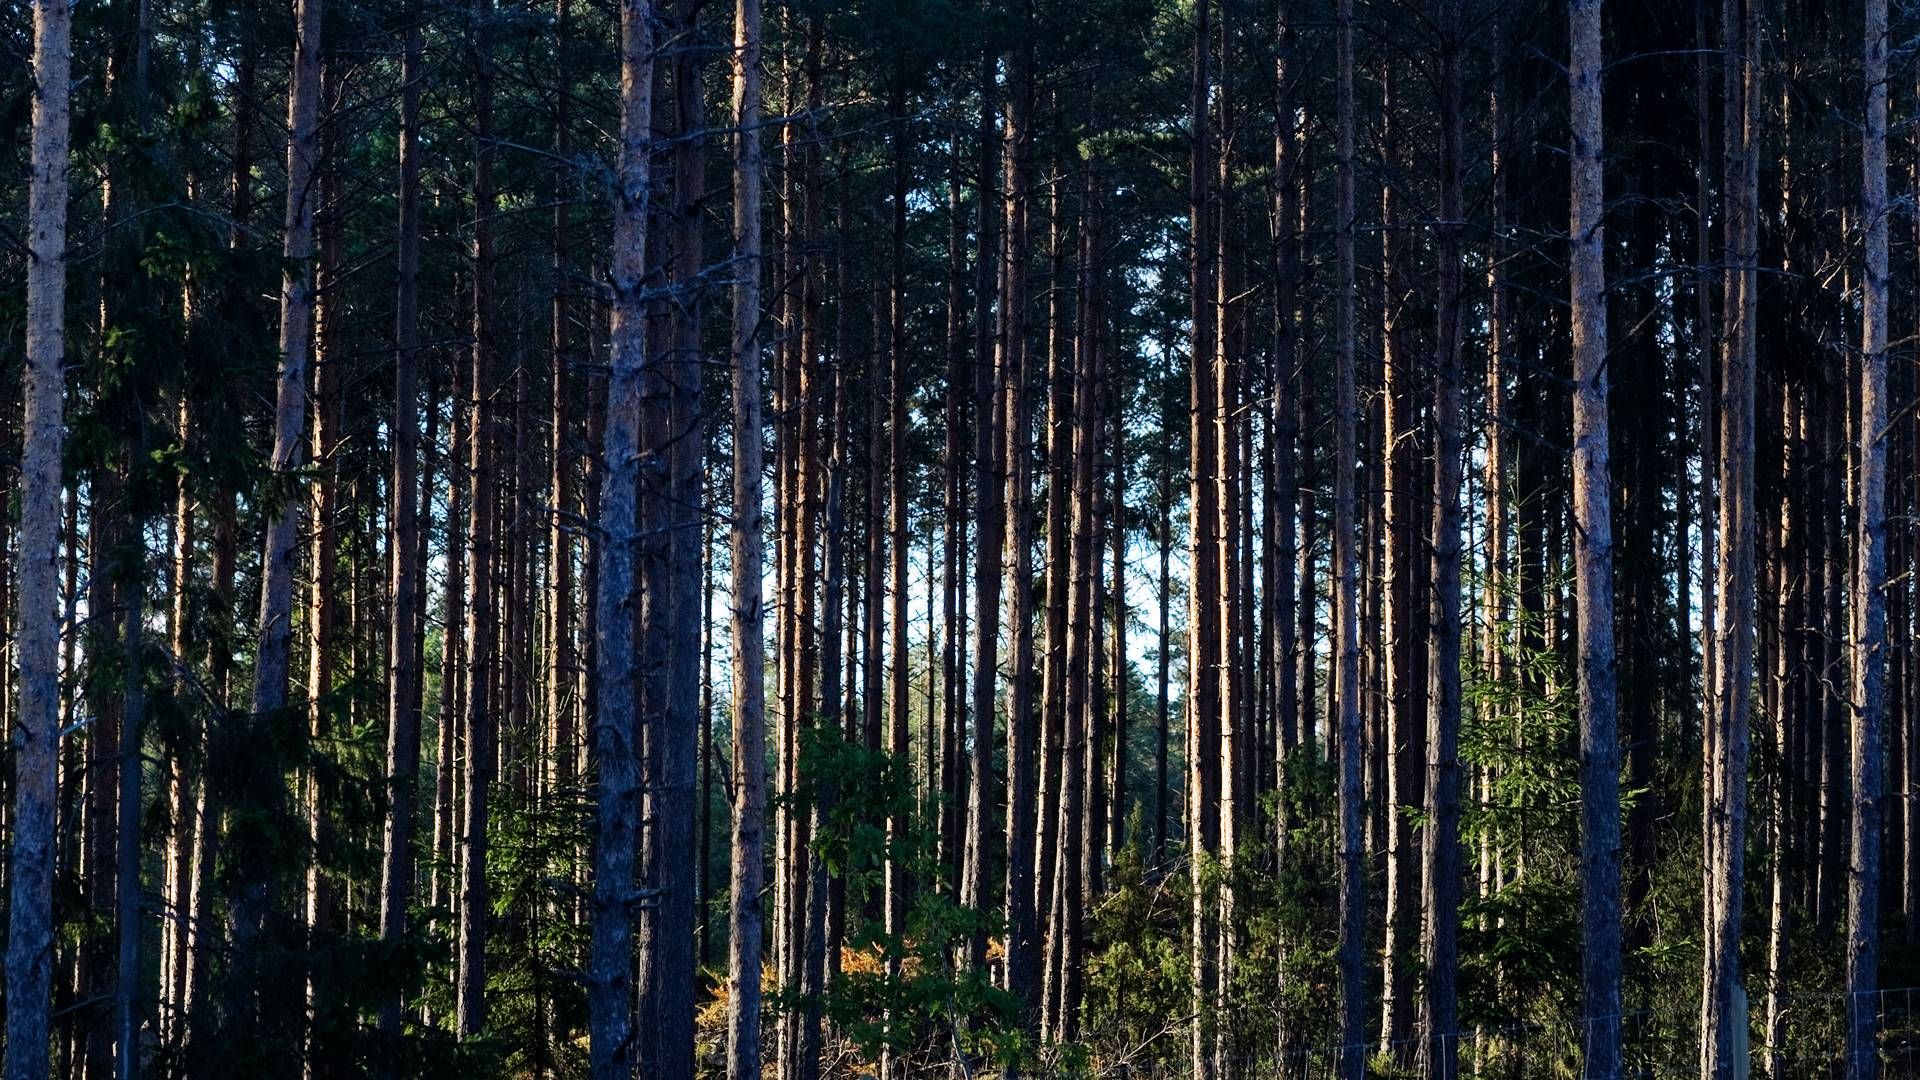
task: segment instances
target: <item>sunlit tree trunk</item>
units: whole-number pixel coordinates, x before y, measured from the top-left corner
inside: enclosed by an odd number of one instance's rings
[[[320,192],[314,178],[319,146],[321,0],[300,0],[296,7],[296,41],[288,107],[287,198],[283,240],[284,273],[280,301],[280,353],[269,469],[285,478],[297,470],[306,421],[306,380],[314,333],[314,210]],[[252,714],[261,721],[286,703],[299,501],[289,498],[269,521],[263,548]],[[231,908],[236,964],[251,971],[268,912],[269,886],[261,859],[240,859]],[[279,805],[288,797],[278,778],[258,777],[248,797]],[[251,979],[228,974],[234,1016],[247,1016],[254,1004],[243,999]]]

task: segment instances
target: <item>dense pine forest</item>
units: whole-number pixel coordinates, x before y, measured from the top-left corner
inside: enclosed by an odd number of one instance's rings
[[[1920,7],[1864,0],[6,0],[0,110],[14,166],[0,178],[0,711],[4,1080],[170,1077],[845,1078],[1920,1078],[1920,56]]]

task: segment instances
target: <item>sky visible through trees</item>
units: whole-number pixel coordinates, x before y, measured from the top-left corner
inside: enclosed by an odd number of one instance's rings
[[[20,0],[0,16],[11,168],[0,188],[0,691],[5,1080],[191,1077],[898,1080],[927,1076],[1814,1078],[1920,1077],[1920,16],[1890,0],[114,0]]]

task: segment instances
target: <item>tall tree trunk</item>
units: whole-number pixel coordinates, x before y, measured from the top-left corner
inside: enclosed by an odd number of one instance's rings
[[[1721,1080],[1734,1074],[1735,1026],[1746,1024],[1745,1011],[1735,1009],[1740,981],[1739,946],[1744,878],[1749,728],[1753,665],[1755,569],[1754,392],[1757,325],[1757,171],[1758,13],[1752,0],[1724,0],[1722,34],[1727,56],[1724,142],[1726,239],[1719,439],[1720,477],[1717,639],[1714,666],[1716,684],[1709,724],[1711,787],[1707,800],[1710,838],[1704,891],[1707,904],[1702,1065],[1703,1080]]]
[[[1187,720],[1186,830],[1192,903],[1190,936],[1192,997],[1191,1067],[1195,1080],[1212,1080],[1215,1068],[1218,907],[1210,861],[1218,856],[1220,840],[1220,762],[1216,753],[1221,733],[1219,596],[1214,585],[1220,574],[1217,438],[1218,387],[1216,383],[1217,313],[1212,144],[1209,108],[1211,90],[1212,0],[1199,0],[1194,6],[1194,35],[1189,112],[1190,131],[1189,212],[1192,238],[1189,259],[1192,346],[1190,358],[1190,488]]]
[[[672,335],[692,334],[698,309],[691,294],[673,321],[657,317],[661,307],[653,301],[644,309],[648,327],[664,332],[641,343],[657,355],[642,368],[638,569],[640,577],[638,663],[644,825],[639,879],[658,894],[653,902],[641,908],[637,1055],[640,1072],[660,1080],[691,1080],[694,1071],[695,951],[694,871],[696,762],[698,738],[698,638],[686,630],[698,620],[701,473],[706,445],[699,356],[674,345]],[[698,288],[684,263],[667,267],[678,293]],[[673,214],[648,214],[645,227],[667,229]],[[697,153],[706,135],[698,130],[680,135]]]
[[[1126,514],[1126,390],[1121,383],[1118,371],[1114,371],[1110,399],[1113,410],[1111,441],[1111,484],[1108,508],[1108,539],[1111,546],[1111,580],[1108,586],[1112,618],[1110,665],[1112,684],[1109,736],[1111,740],[1106,838],[1109,858],[1117,858],[1125,846],[1129,801],[1128,773],[1130,766],[1128,713],[1131,666],[1127,650],[1129,612],[1126,588],[1127,519]]]
[[[1039,913],[1033,902],[1038,759],[1038,720],[1034,708],[1032,599],[1031,410],[1026,402],[1029,379],[1028,261],[1030,256],[1029,205],[1034,110],[1033,5],[1023,0],[1020,20],[1026,32],[1011,56],[1006,117],[1005,263],[1002,276],[1000,364],[1006,385],[1003,458],[1008,519],[1005,614],[1012,649],[1007,707],[1006,915],[1008,920],[1007,986],[1022,1010],[1023,1024],[1030,1030],[1035,1022],[1043,954]]]
[[[911,542],[907,529],[910,466],[906,457],[908,377],[904,328],[907,201],[909,178],[906,158],[907,123],[904,86],[896,82],[890,102],[891,231],[888,290],[885,297],[887,384],[887,516],[890,600],[888,638],[890,648],[887,752],[895,767],[911,772],[911,744],[908,713],[910,680],[907,609],[909,604],[908,553]],[[904,934],[912,882],[900,853],[887,858],[885,869],[884,928],[889,935]],[[902,852],[911,820],[904,806],[890,817],[886,825],[889,851]],[[881,1080],[900,1075],[898,1056],[889,1050],[881,1056]],[[891,974],[899,975],[899,961],[895,958]]]
[[[384,824],[378,923],[381,941],[389,948],[396,948],[406,933],[414,882],[413,844],[420,736],[420,671],[414,645],[421,621],[419,568],[422,560],[417,479],[419,450],[418,391],[420,224],[420,123],[422,96],[423,33],[418,12],[405,32],[399,141],[398,262],[395,314],[395,358],[390,541],[388,662],[389,668],[386,776],[389,801]],[[380,1010],[379,1031],[388,1038],[399,1034],[404,994],[392,993]]]
[[[573,325],[571,246],[572,202],[563,196],[554,201],[551,237],[552,286],[549,373],[551,404],[549,440],[550,497],[547,562],[547,724],[551,736],[545,775],[548,799],[558,799],[573,782],[578,732],[578,695],[574,692],[577,664],[574,634],[575,614],[573,525],[569,520],[574,498],[574,381],[572,373]],[[573,180],[570,86],[564,81],[555,95],[553,143],[556,188],[562,193]],[[562,71],[568,71],[572,0],[555,0],[554,49]]]
[[[440,698],[437,718],[433,853],[436,869],[432,875],[430,905],[441,910],[452,908],[452,880],[456,867],[454,831],[457,802],[454,784],[458,766],[459,718],[464,715],[467,690],[464,636],[466,604],[465,574],[468,479],[469,416],[467,390],[468,365],[455,358],[449,365],[452,369],[449,403],[448,479],[449,487],[443,551],[447,566],[442,595],[442,654]]]
[[[320,190],[313,180],[319,149],[321,0],[302,0],[296,5],[293,73],[287,96],[287,206],[281,253],[286,265],[280,288],[280,366],[274,401],[273,448],[267,465],[278,478],[289,479],[296,472],[306,429],[307,364],[312,354],[314,325],[313,217]],[[293,566],[299,514],[299,501],[289,497],[269,520],[261,556],[258,649],[255,653],[252,712],[256,722],[263,722],[286,703],[293,611]],[[270,977],[261,965],[260,949],[271,903],[267,861],[256,857],[237,859],[238,877],[232,888],[233,968],[228,975],[229,1016],[242,1023],[258,1018],[260,981]],[[262,820],[283,811],[289,794],[276,770],[261,770],[240,798]],[[235,846],[248,851],[263,838],[248,835]]]
[[[340,579],[341,538],[346,529],[346,515],[342,515],[340,448],[342,421],[340,395],[344,358],[340,340],[343,205],[338,167],[327,167],[319,182],[322,194],[318,223],[320,254],[317,282],[316,338],[313,358],[311,458],[315,479],[309,491],[310,562],[306,616],[308,621],[307,712],[310,764],[303,779],[308,848],[305,871],[304,921],[309,952],[318,952],[325,937],[333,932],[335,882],[321,863],[333,842],[334,830],[327,792],[322,789],[321,771],[333,733],[333,692],[338,671],[342,622],[341,592],[352,592]],[[311,965],[306,980],[307,1041],[303,1063],[307,1077],[325,1073],[327,1053],[312,1046],[316,1013],[327,1006]],[[332,93],[338,77],[336,68],[323,71],[323,93]],[[322,147],[323,159],[332,155],[333,146]]]
[[[1885,710],[1886,620],[1886,487],[1889,416],[1887,377],[1888,291],[1887,109],[1888,24],[1886,0],[1867,0],[1863,39],[1867,107],[1862,146],[1863,174],[1860,212],[1866,232],[1863,286],[1855,522],[1855,575],[1852,601],[1851,698],[1854,704],[1851,746],[1851,859],[1847,907],[1847,1080],[1876,1080],[1879,1074],[1878,950]]]
[[[1156,681],[1157,685],[1155,731],[1153,837],[1150,866],[1159,871],[1165,870],[1168,854],[1168,839],[1172,828],[1169,769],[1171,661],[1173,641],[1171,627],[1172,580],[1171,575],[1173,484],[1167,463],[1163,459],[1160,478],[1160,513],[1156,538],[1159,564],[1157,598],[1159,617],[1157,632]],[[1170,418],[1162,416],[1163,427]]]
[[[56,847],[55,820],[59,727],[59,606],[57,586],[60,516],[65,341],[64,320],[66,282],[71,9],[65,0],[38,0],[34,6],[32,140],[28,218],[27,319],[22,421],[24,438],[19,489],[21,505],[14,658],[18,673],[19,705],[12,731],[13,797],[7,880],[10,895],[5,973],[8,996],[4,1066],[7,1080],[44,1080],[49,1074],[51,982],[54,951],[52,891]]]
[[[731,614],[734,662],[733,756],[735,800],[732,842],[727,1061],[729,1080],[752,1080],[760,1076],[761,889],[764,801],[763,613],[761,603],[762,553],[762,448],[760,341],[760,87],[761,13],[759,0],[736,0],[734,52],[734,257],[743,269],[733,289],[733,340],[734,464],[730,550],[734,576]]]
[[[995,727],[1000,601],[1005,520],[1004,490],[999,481],[1002,471],[1000,424],[1007,387],[1005,370],[995,363],[992,300],[999,250],[994,192],[999,156],[995,135],[993,91],[998,58],[990,52],[982,61],[977,202],[978,219],[975,259],[973,471],[978,522],[976,550],[971,718],[973,722],[968,779],[965,856],[961,895],[962,906],[985,911],[991,857],[987,818],[996,798],[993,787],[992,746]],[[986,933],[979,929],[968,940],[968,966],[978,969],[986,962]]]
[[[645,363],[645,321],[640,285],[645,272],[654,53],[651,0],[624,0],[621,10],[621,120],[611,269],[612,305],[611,362],[607,385],[600,471],[594,659],[595,673],[594,745],[598,787],[591,952],[588,976],[591,1075],[596,1080],[627,1080],[633,1074],[633,911],[640,896],[634,876],[641,810],[634,631],[639,598],[634,563],[638,526],[635,503],[639,474],[640,381]]]
[[[1062,748],[1069,722],[1066,714],[1068,608],[1071,591],[1069,493],[1072,480],[1072,416],[1074,363],[1066,348],[1062,299],[1066,292],[1061,208],[1066,180],[1056,172],[1050,184],[1048,237],[1050,274],[1058,286],[1048,291],[1046,451],[1047,459],[1044,571],[1045,576],[1044,655],[1042,662],[1040,779],[1038,799],[1035,880],[1035,911],[1050,921],[1058,908],[1054,902],[1060,825],[1060,798],[1065,779]],[[1049,995],[1058,982],[1049,960],[1047,976]]]
[[[493,177],[494,139],[492,128],[493,75],[489,47],[492,0],[473,0],[471,11],[475,169],[473,185],[474,214],[470,396],[469,500],[467,537],[465,651],[467,691],[461,731],[465,752],[459,831],[459,881],[456,893],[457,914],[455,1031],[462,1038],[476,1037],[486,1026],[485,963],[491,904],[486,873],[490,790],[496,767],[495,664],[496,493],[494,484],[495,442],[492,419],[496,359],[493,322],[494,222],[497,206]]]
[[[1270,440],[1265,508],[1267,577],[1265,612],[1269,668],[1276,724],[1274,774],[1277,796],[1273,836],[1275,869],[1282,875],[1290,869],[1293,816],[1288,766],[1302,734],[1298,653],[1311,651],[1311,641],[1298,635],[1296,562],[1301,548],[1295,517],[1299,494],[1298,445],[1300,429],[1296,367],[1300,362],[1297,303],[1299,266],[1298,146],[1294,103],[1299,66],[1295,52],[1294,4],[1284,0],[1275,7],[1274,181],[1274,342],[1270,384],[1273,388],[1268,424]],[[1276,1051],[1282,1077],[1295,1076],[1293,1018],[1282,1015],[1277,1026]],[[1283,932],[1276,940],[1276,990],[1284,994],[1291,980],[1290,944]]]
[[[1364,992],[1363,944],[1365,913],[1359,627],[1359,554],[1355,549],[1355,503],[1354,468],[1357,452],[1355,268],[1353,0],[1337,0],[1336,25],[1338,58],[1336,247],[1339,276],[1337,294],[1333,548],[1336,635],[1333,678],[1337,697],[1338,787],[1340,1046],[1339,1076],[1344,1080],[1361,1080],[1364,1062]]]
[[[1415,670],[1423,661],[1419,627],[1428,612],[1415,613],[1417,549],[1423,546],[1415,520],[1425,516],[1415,497],[1419,408],[1414,395],[1412,333],[1404,324],[1411,295],[1407,264],[1409,243],[1401,213],[1406,196],[1395,191],[1402,168],[1397,77],[1389,71],[1383,86],[1383,166],[1391,173],[1381,192],[1384,297],[1381,328],[1382,366],[1380,461],[1375,465],[1384,479],[1380,502],[1383,580],[1378,583],[1385,639],[1382,643],[1384,710],[1378,758],[1384,765],[1382,800],[1385,860],[1380,1053],[1403,1065],[1411,1058],[1408,1032],[1412,1017],[1411,967],[1417,932],[1415,914],[1421,901],[1414,897],[1420,867],[1410,820],[1402,808],[1415,805],[1416,713],[1426,720]]]
[[[1439,12],[1440,94],[1439,219],[1435,229],[1437,278],[1433,421],[1434,431],[1431,580],[1427,708],[1425,809],[1429,829],[1422,852],[1423,963],[1426,973],[1425,1058],[1430,1074],[1445,1079],[1458,1076],[1458,915],[1461,881],[1459,842],[1462,600],[1461,593],[1463,451],[1461,332],[1462,283],[1461,234],[1463,229],[1461,52],[1462,0],[1447,0]]]
[[[965,695],[961,685],[965,666],[961,650],[968,515],[964,474],[965,404],[965,279],[966,237],[958,132],[953,136],[947,208],[949,218],[945,358],[942,467],[943,542],[940,602],[941,647],[939,657],[941,694],[939,835],[941,873],[950,896],[959,897],[964,858],[965,774],[962,756],[965,739]]]

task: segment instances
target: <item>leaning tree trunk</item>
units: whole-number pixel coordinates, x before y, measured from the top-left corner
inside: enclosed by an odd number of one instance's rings
[[[1583,995],[1586,1075],[1607,1080],[1620,1076],[1620,874],[1619,757],[1615,710],[1610,469],[1609,464],[1606,295],[1604,260],[1604,228],[1601,0],[1570,0],[1572,127],[1572,199],[1569,229],[1574,379],[1573,394],[1575,573],[1578,603],[1582,868]]]
[[[7,1080],[44,1080],[50,1074],[48,1058],[53,941],[52,885],[56,847],[55,824],[60,692],[58,565],[63,437],[64,337],[71,8],[65,0],[39,0],[34,6],[32,145],[28,219],[27,320],[23,404],[18,585],[15,596],[15,658],[19,683],[18,711],[13,731],[13,808],[7,882],[10,893],[5,971],[7,994],[5,1073]]]
[[[1886,155],[1888,26],[1886,0],[1867,0],[1864,31],[1864,79],[1867,91],[1867,112],[1863,140],[1863,180],[1860,212],[1866,232],[1858,422],[1858,472],[1855,486],[1856,570],[1852,603],[1852,695],[1855,721],[1851,741],[1851,838],[1853,854],[1848,882],[1846,971],[1848,1011],[1846,1048],[1848,1080],[1874,1080],[1879,1074],[1877,973],[1882,810],[1886,627],[1886,545],[1888,256],[1887,159]]]
[[[633,917],[638,898],[634,875],[641,816],[634,632],[640,593],[634,572],[641,380],[647,334],[641,284],[645,272],[654,52],[650,0],[624,0],[621,10],[621,124],[611,266],[612,306],[611,347],[600,458],[594,658],[595,708],[592,712],[598,787],[591,938],[587,985],[590,1033],[589,1064],[593,1080],[629,1080],[633,1072]]]

